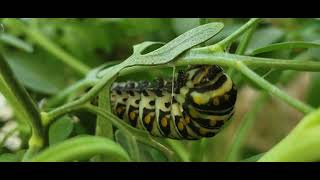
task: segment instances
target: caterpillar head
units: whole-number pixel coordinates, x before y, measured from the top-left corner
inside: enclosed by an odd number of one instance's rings
[[[236,101],[237,91],[232,81],[228,75],[224,73],[221,67],[214,65],[201,65],[199,66],[192,66],[186,71],[185,75],[186,83],[185,81],[186,88],[184,93],[185,99],[184,105],[184,109],[188,112],[194,113],[190,115],[195,118],[205,115],[219,115],[232,114],[234,105]]]

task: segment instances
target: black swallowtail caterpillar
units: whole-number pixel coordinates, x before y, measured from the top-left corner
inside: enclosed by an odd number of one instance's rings
[[[203,137],[211,137],[218,133],[226,122],[232,117],[237,96],[237,90],[234,84],[228,75],[224,73],[223,69],[216,65],[198,65],[191,66],[185,71],[179,71],[173,83],[162,79],[158,79],[152,82],[144,81],[135,82],[131,81],[125,82],[115,82],[112,87],[111,96],[112,112],[135,128],[147,130],[151,135],[161,137],[166,137],[174,139],[199,139]]]

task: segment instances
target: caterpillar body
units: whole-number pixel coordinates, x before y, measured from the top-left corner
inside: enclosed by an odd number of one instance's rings
[[[216,65],[199,65],[195,66],[191,66],[185,71],[180,71],[173,81],[166,81],[162,79],[158,79],[152,82],[144,81],[135,82],[131,81],[125,82],[115,82],[111,89],[111,103],[113,113],[132,126],[140,129],[147,130],[151,135],[159,137],[165,137],[175,139],[180,139],[195,140],[204,137],[211,137],[218,133],[226,122],[231,118],[234,113],[234,107],[237,96],[237,90],[234,84],[228,75],[224,73],[222,68]]]

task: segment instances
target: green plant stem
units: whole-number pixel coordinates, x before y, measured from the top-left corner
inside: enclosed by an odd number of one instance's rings
[[[123,68],[121,65],[122,64],[111,67],[109,73],[104,76],[88,93],[78,99],[74,101],[59,107],[53,110],[48,113],[44,112],[41,113],[42,120],[47,124],[49,124],[54,120],[59,117],[76,109],[77,109],[99,93],[107,84],[110,80],[112,83],[112,78],[115,78],[115,75]]]
[[[236,31],[230,35],[226,38],[219,42],[213,45],[200,48],[199,47],[199,51],[208,52],[216,52],[217,50],[220,51],[224,49],[231,43],[234,41],[245,32],[250,28],[260,21],[262,19],[258,18],[251,18],[247,23],[242,26]]]
[[[97,115],[96,126],[95,135],[107,138],[113,140],[113,130],[111,122],[106,119],[104,119],[104,117]],[[104,109],[108,110],[106,111],[111,111],[110,98],[110,85],[108,85],[99,93],[98,100],[98,104],[99,108]],[[108,160],[108,157],[105,157],[101,155],[100,156],[96,156],[94,159],[94,161],[99,162],[103,162]]]
[[[97,154],[103,155],[109,158],[110,161],[123,161],[125,162],[130,160],[128,154],[122,149],[120,145],[116,144],[115,142],[105,138],[92,136],[87,136],[85,137],[76,137],[57,144],[46,149],[28,161],[35,162],[68,162],[73,161],[86,160]]]
[[[112,124],[101,116],[98,115],[97,117],[96,128],[96,133],[94,133],[98,136],[107,137],[105,138],[113,139],[113,133]],[[108,85],[99,93],[99,97],[98,104],[99,108],[104,109],[111,112],[110,97],[110,84],[108,87]]]
[[[82,75],[86,75],[89,71],[90,69],[91,68],[86,65],[81,62],[81,61],[69,54],[53,42],[46,37],[38,30],[34,28],[30,27],[29,27],[19,20],[14,19],[10,19],[13,21],[17,24],[18,28],[25,32],[27,35],[50,53],[55,56],[71,68]]]
[[[192,49],[191,51],[178,59],[174,63],[175,66],[183,66],[201,64],[216,64],[216,65],[232,67],[236,61],[240,61],[244,64],[251,68],[260,68],[258,67],[267,68],[272,68],[282,70],[309,71],[314,72],[320,71],[320,63],[316,61],[306,60],[302,62],[299,60],[291,60],[268,58],[252,57],[248,56],[238,55],[226,53],[206,53],[200,52],[196,49]],[[139,71],[145,71],[151,68],[148,66],[134,66],[127,68],[120,71],[119,76],[124,76]],[[101,76],[106,75],[110,71],[106,70],[101,72]],[[169,65],[163,65],[158,67],[159,68]]]
[[[12,71],[10,67],[5,60],[1,54],[0,57],[0,84],[1,90],[12,107],[18,116],[28,123],[32,129],[32,134],[29,140],[29,147],[35,151],[37,151],[41,149],[45,143],[44,134],[38,109],[34,102],[25,89],[16,78]]]
[[[252,25],[243,36],[239,44],[235,53],[235,54],[240,55],[241,55],[245,54],[247,47],[251,39],[254,32],[255,32],[256,28],[258,25],[258,23],[257,23],[253,25]],[[235,71],[235,69],[234,68],[230,68],[229,70],[228,68],[228,73],[230,76],[230,77],[234,79],[235,82],[237,82],[237,78],[234,78],[236,76]]]
[[[139,149],[136,138],[130,134],[126,134],[127,136],[128,141],[129,139],[128,144],[131,154],[132,160],[138,162],[140,161],[140,154]]]
[[[266,58],[254,57],[224,53],[202,53],[197,51],[197,48],[189,52],[191,53],[185,55],[175,62],[175,66],[181,66],[201,64],[216,64],[216,65],[232,67],[236,62],[240,61],[247,66],[251,68],[256,68],[261,67],[272,68],[282,70],[287,70],[308,71],[316,71],[314,72],[320,71],[320,63],[316,61],[307,61],[301,62],[301,60],[288,60],[282,59]]]
[[[247,32],[245,33],[243,38],[242,38],[236,51],[235,54],[243,55],[244,54],[251,39],[253,34],[255,31],[258,24],[258,22],[257,22],[248,29],[247,28]]]
[[[235,68],[245,75],[248,78],[254,82],[259,86],[265,90],[270,94],[275,96],[282,100],[291,106],[295,108],[303,113],[307,114],[315,110],[310,106],[290,96],[286,93],[282,91],[281,90],[264,79],[251,70],[245,65],[243,63],[238,61],[235,65]]]
[[[45,105],[45,108],[51,108],[56,106],[62,103],[66,100],[69,95],[80,91],[85,89],[94,85],[94,83],[85,79],[80,81],[79,81],[65,89],[59,92],[59,93],[48,100]]]

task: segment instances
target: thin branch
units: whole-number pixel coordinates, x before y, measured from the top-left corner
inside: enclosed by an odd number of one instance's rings
[[[213,45],[200,48],[198,48],[199,51],[206,52],[216,52],[217,50],[220,51],[226,48],[228,45],[234,41],[250,28],[260,21],[262,19],[258,18],[251,18],[247,23],[242,26],[236,31],[230,35],[226,38],[219,42]]]
[[[254,82],[259,86],[265,90],[272,95],[276,96],[277,97],[285,102],[289,105],[306,114],[310,113],[310,112],[314,111],[314,108],[290,96],[289,95],[270,83],[264,79],[262,78],[253,71],[250,69],[245,65],[242,62],[238,61],[235,66],[235,68],[245,75],[248,78]]]

